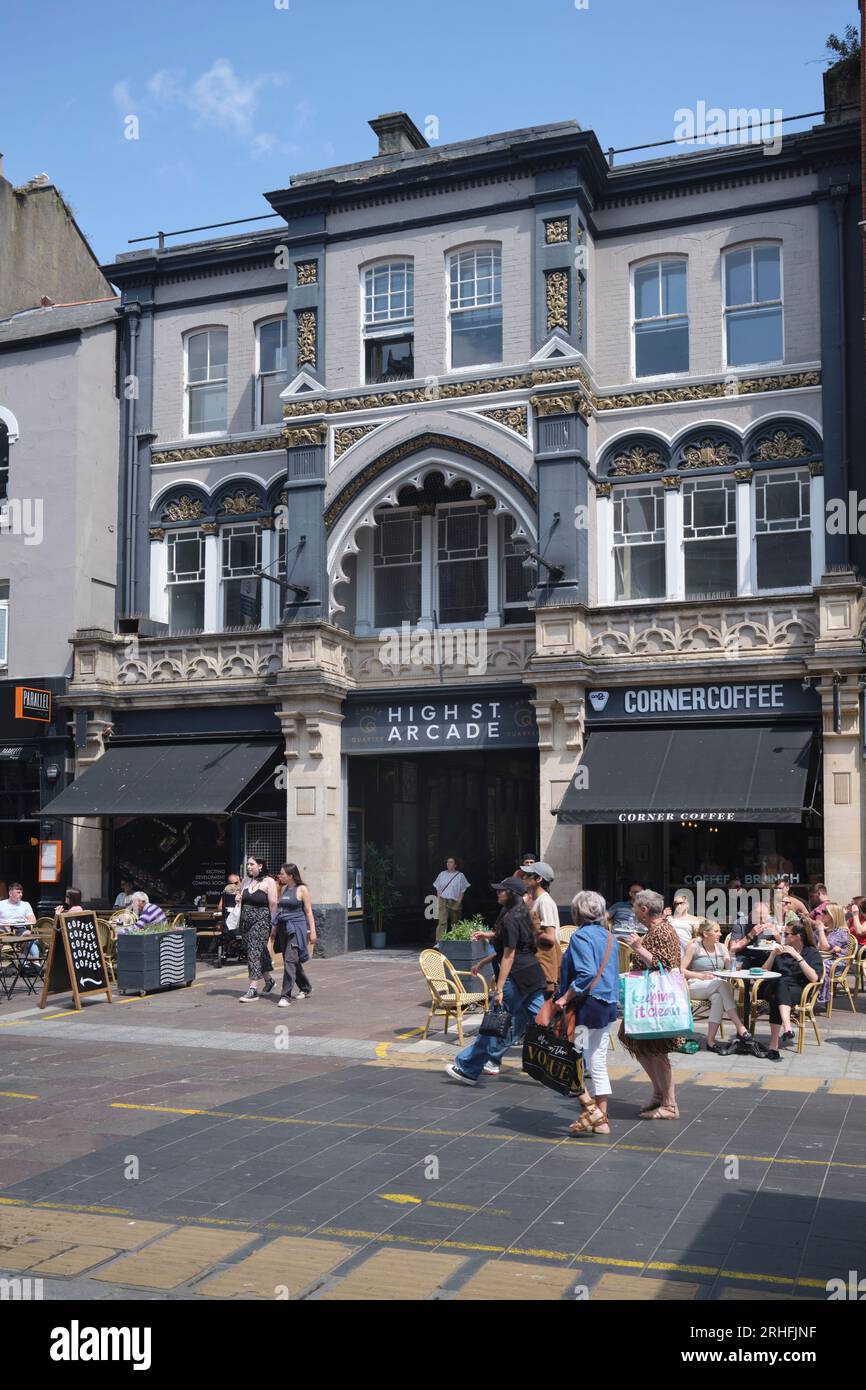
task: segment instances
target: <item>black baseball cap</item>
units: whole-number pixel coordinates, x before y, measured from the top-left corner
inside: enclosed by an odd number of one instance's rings
[[[523,896],[527,890],[527,886],[525,881],[514,876],[510,876],[497,883],[492,883],[491,887],[498,891],[508,891],[518,896]]]

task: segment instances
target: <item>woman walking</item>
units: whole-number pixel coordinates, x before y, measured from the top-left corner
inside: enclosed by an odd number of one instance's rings
[[[645,937],[633,933],[625,939],[632,951],[633,969],[658,971],[660,965],[666,970],[680,969],[680,944],[673,927],[663,915],[664,901],[661,895],[650,890],[642,890],[634,897],[634,912],[638,922],[647,929]],[[672,1072],[668,1054],[678,1050],[679,1038],[632,1038],[626,1034],[624,1020],[619,1029],[619,1037],[628,1051],[648,1074],[653,1086],[652,1098],[639,1114],[642,1120],[675,1120],[679,1118]]]
[[[752,1036],[745,1028],[738,1014],[731,988],[727,981],[716,978],[713,972],[731,969],[731,960],[727,947],[720,942],[721,930],[718,923],[703,919],[699,922],[699,935],[687,946],[682,959],[682,972],[688,984],[690,996],[693,1000],[710,1000],[710,1006],[707,1033],[707,1050],[726,1056],[732,1045],[726,1044],[722,1047],[716,1044],[716,1037],[723,1015],[733,1024],[740,1039],[746,1043],[754,1042]]]
[[[267,994],[274,988],[275,980],[268,945],[272,930],[272,919],[277,905],[277,887],[274,879],[267,874],[264,861],[254,856],[249,856],[240,896],[241,907],[240,930],[245,940],[250,984],[246,993],[240,997],[240,1002],[251,1002],[258,999],[257,983],[264,977],[263,993]]]
[[[569,1127],[571,1133],[609,1134],[608,1101],[611,1091],[607,1068],[607,1056],[610,1043],[609,1026],[616,1019],[618,988],[618,946],[606,919],[606,901],[599,893],[580,890],[572,900],[572,915],[577,929],[573,932],[564,955],[560,978],[560,996],[555,1001],[556,1009],[565,1009],[573,1004],[576,1028],[585,1029],[584,1068],[590,1084],[579,1098],[583,1114]]]
[[[314,991],[303,966],[309,959],[309,949],[315,948],[316,931],[309,889],[304,883],[297,865],[285,862],[278,871],[277,880],[280,889],[271,941],[283,959],[283,979],[279,1007],[287,1007],[292,1001],[292,989],[297,984],[299,999],[308,998]]]

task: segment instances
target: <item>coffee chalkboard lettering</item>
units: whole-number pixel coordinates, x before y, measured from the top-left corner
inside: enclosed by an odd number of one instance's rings
[[[96,914],[90,910],[80,913],[61,913],[50,946],[40,1007],[44,1008],[49,994],[72,992],[76,1010],[81,1008],[81,995],[86,993],[105,992],[108,1002],[112,1002],[107,967],[101,944]]]

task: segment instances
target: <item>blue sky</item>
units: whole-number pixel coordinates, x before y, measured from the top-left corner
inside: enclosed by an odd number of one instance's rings
[[[673,137],[676,109],[696,106],[780,108],[785,116],[821,108],[826,35],[858,20],[855,0],[591,0],[580,10],[572,0],[215,0],[42,0],[4,8],[0,132],[5,175],[16,185],[43,171],[62,189],[101,261],[129,249],[127,238],[269,212],[262,192],[287,184],[290,173],[371,156],[376,146],[367,119],[385,111],[407,110],[421,128],[429,116],[438,119],[439,143],[569,118],[595,130],[604,149]],[[125,138],[125,117],[138,117],[138,139]]]

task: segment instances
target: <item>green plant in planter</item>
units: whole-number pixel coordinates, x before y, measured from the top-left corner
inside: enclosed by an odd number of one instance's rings
[[[181,928],[173,928],[167,920],[162,923],[151,923],[141,927],[133,927],[127,928],[120,934],[127,935],[162,934],[174,930],[178,930]]]
[[[379,933],[384,932],[384,917],[399,903],[401,895],[393,883],[393,864],[389,854],[380,850],[374,843],[368,841],[364,850],[363,885],[365,915],[372,920],[374,930]]]
[[[465,919],[455,923],[441,939],[443,941],[469,941],[475,932],[488,930],[487,925],[481,915],[477,914],[471,918]]]

